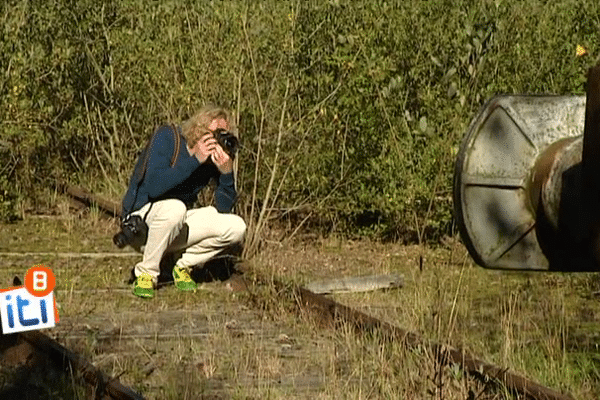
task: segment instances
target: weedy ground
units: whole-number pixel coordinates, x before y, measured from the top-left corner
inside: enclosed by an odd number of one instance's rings
[[[0,226],[0,283],[6,288],[16,274],[22,277],[30,266],[41,263],[53,269],[57,279],[56,295],[60,309],[60,323],[46,333],[92,360],[96,366],[152,399],[278,399],[282,398],[363,399],[371,398],[450,399],[510,399],[515,398],[494,381],[483,382],[465,374],[458,366],[440,367],[425,349],[407,349],[399,344],[382,341],[375,335],[357,335],[349,326],[334,330],[322,327],[310,316],[299,312],[292,297],[265,285],[251,285],[248,292],[229,292],[223,282],[204,283],[196,293],[180,293],[172,286],[159,289],[154,300],[135,299],[125,281],[139,256],[115,249],[110,239],[117,229],[115,223],[92,214],[73,214],[66,209],[52,217],[31,216],[20,222]],[[405,276],[403,288],[384,291],[334,295],[336,300],[432,340],[467,349],[481,359],[511,369],[539,383],[583,400],[600,397],[600,350],[598,346],[598,319],[600,315],[600,279],[590,274],[541,274],[486,271],[474,265],[463,246],[452,237],[436,248],[327,238],[299,238],[293,241],[276,240],[274,235],[248,264],[253,274],[297,284],[333,277],[396,272]],[[113,256],[89,257],[62,254],[38,255],[33,253],[113,253]]]

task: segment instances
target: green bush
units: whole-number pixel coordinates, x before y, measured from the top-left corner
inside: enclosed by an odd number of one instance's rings
[[[308,215],[307,226],[342,233],[432,241],[451,230],[451,187],[455,148],[473,116],[488,98],[498,93],[581,93],[591,58],[574,58],[575,44],[584,44],[592,54],[598,53],[599,7],[596,1],[529,2],[513,1],[324,1],[192,2],[181,0],[152,3],[140,1],[34,1],[12,0],[1,6],[3,20],[0,61],[6,67],[0,90],[1,141],[12,150],[0,152],[2,171],[11,199],[28,198],[35,206],[36,190],[58,179],[70,180],[117,199],[122,195],[137,153],[157,124],[184,120],[207,100],[233,108],[238,115],[242,145],[238,184],[241,191],[240,212],[251,221],[257,221],[262,206],[299,221]],[[266,197],[272,173],[275,177],[270,196]]]

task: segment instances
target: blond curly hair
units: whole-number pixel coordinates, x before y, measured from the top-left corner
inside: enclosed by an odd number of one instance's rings
[[[224,108],[213,104],[207,104],[200,109],[197,113],[187,120],[181,125],[183,135],[189,147],[193,148],[201,137],[209,131],[208,127],[214,119],[223,119],[227,124],[229,131],[237,135],[237,128],[230,112]]]

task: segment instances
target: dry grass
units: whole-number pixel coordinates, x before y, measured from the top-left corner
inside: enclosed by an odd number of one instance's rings
[[[297,312],[293,300],[265,286],[253,286],[250,293],[229,293],[221,282],[204,284],[197,293],[183,294],[170,287],[159,290],[155,299],[148,301],[134,298],[125,282],[136,258],[96,258],[0,257],[0,271],[2,285],[37,262],[52,267],[57,277],[57,296],[61,309],[61,323],[50,333],[69,346],[84,353],[106,372],[155,399],[240,398],[338,399],[342,398],[489,399],[512,398],[500,389],[465,375],[458,367],[440,367],[424,349],[410,349],[369,336],[356,335],[348,326],[334,331],[322,328],[310,317]],[[337,300],[437,342],[463,347],[485,360],[515,370],[540,383],[582,399],[596,398],[600,392],[596,338],[600,305],[596,297],[597,279],[589,275],[525,274],[491,272],[474,266],[461,244],[451,239],[436,249],[364,241],[348,242],[339,238],[267,245],[250,263],[259,274],[299,284],[327,277],[396,272],[405,276],[403,289],[334,296]],[[115,252],[109,240],[116,227],[103,219],[65,215],[54,218],[29,218],[17,224],[0,226],[3,238],[0,251]]]

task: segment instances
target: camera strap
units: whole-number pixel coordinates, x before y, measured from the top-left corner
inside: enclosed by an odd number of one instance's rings
[[[146,212],[143,217],[143,221],[146,222],[146,219],[154,203],[155,202],[150,202],[150,206]]]

